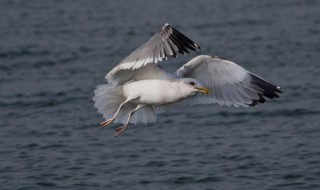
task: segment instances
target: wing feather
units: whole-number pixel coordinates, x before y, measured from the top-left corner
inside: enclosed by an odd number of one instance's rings
[[[183,78],[193,78],[198,80],[201,84],[210,89],[210,95],[208,96],[200,93],[188,99],[184,100],[183,104],[191,105],[196,104],[218,103],[219,105],[223,105],[239,107],[240,106],[244,107],[257,105],[257,103],[262,103],[266,102],[265,97],[272,99],[280,96],[276,93],[282,93],[279,87],[254,74],[249,72],[242,67],[232,62],[222,58],[205,55],[201,55],[191,60],[176,71],[176,76]]]
[[[190,53],[190,51],[195,51],[200,48],[197,44],[176,29],[172,27],[168,24],[165,24],[158,33],[157,33],[149,40],[143,44],[135,50],[128,56],[124,59],[114,68],[105,76],[109,83],[116,84],[120,84],[128,81],[133,79],[135,75],[135,72],[131,73],[132,77],[122,75],[128,73],[124,70],[131,70],[140,69],[145,66],[150,64],[154,65],[162,61],[167,59],[168,56],[176,57],[178,53],[185,55]],[[143,74],[143,72],[139,72],[139,74]],[[125,77],[125,81],[123,78],[120,77]],[[155,66],[154,68],[159,69]]]

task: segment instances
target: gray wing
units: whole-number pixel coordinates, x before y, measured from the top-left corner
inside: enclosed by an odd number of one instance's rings
[[[124,83],[130,80],[136,80],[136,76],[139,74],[139,79],[152,77],[152,75],[143,76],[142,68],[148,65],[152,64],[153,66],[148,66],[149,72],[154,69],[154,72],[163,73],[159,71],[160,68],[156,66],[157,63],[167,59],[167,56],[171,56],[176,57],[178,53],[185,55],[186,54],[190,53],[190,50],[195,51],[201,48],[195,43],[183,34],[168,24],[165,24],[158,33],[155,34],[152,38],[132,52],[131,54],[124,59],[114,68],[106,75],[106,79],[110,82],[108,83],[119,84]],[[136,70],[140,70],[140,73],[134,72]]]
[[[282,93],[280,87],[276,86],[256,75],[247,71],[247,70],[237,64],[222,58],[205,55],[201,55],[191,60],[176,71],[176,75],[185,78],[187,77],[197,79],[203,86],[208,87],[210,91],[209,95],[205,95],[201,93],[197,93],[197,95],[185,100],[184,104],[190,105],[197,104],[202,104],[217,103],[221,105],[233,106],[237,107],[241,106],[245,107],[250,106],[254,106],[258,103],[262,103],[266,102],[265,97],[272,99],[280,96],[276,93]]]

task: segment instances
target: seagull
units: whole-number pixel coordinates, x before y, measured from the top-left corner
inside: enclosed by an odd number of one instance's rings
[[[101,113],[106,120],[99,125],[103,128],[112,123],[120,123],[124,125],[115,129],[115,138],[123,133],[128,127],[129,123],[135,124],[140,123],[149,123],[156,122],[156,115],[165,111],[169,108],[181,106],[191,106],[197,104],[211,104],[215,103],[221,105],[239,107],[247,107],[266,102],[266,98],[272,99],[280,96],[276,93],[282,93],[279,87],[252,73],[235,63],[227,59],[216,56],[204,55],[200,55],[192,59],[186,63],[174,73],[170,73],[160,68],[158,64],[162,61],[167,60],[168,56],[175,57],[179,54],[185,55],[200,48],[197,44],[173,27],[166,23],[161,28],[153,37],[133,51],[130,55],[125,58],[108,73],[105,77],[107,84],[98,85],[94,92],[93,102],[96,109]]]

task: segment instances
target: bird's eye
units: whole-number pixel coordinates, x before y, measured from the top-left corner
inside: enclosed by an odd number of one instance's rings
[[[190,82],[189,84],[193,86],[195,85],[195,82]]]

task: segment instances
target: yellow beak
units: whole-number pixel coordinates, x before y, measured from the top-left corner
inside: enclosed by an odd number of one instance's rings
[[[208,95],[209,93],[209,89],[205,87],[196,87],[194,88],[198,90],[198,91]]]

